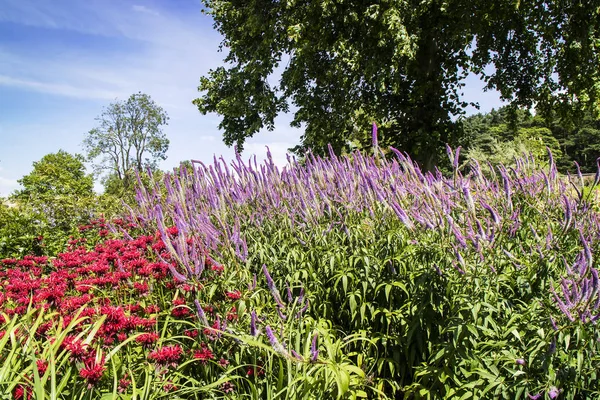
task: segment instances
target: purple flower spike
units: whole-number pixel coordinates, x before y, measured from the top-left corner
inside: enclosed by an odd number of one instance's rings
[[[268,270],[265,264],[263,264],[262,269],[267,281],[267,285],[269,290],[272,294],[275,300],[280,307],[285,307],[278,291],[273,280],[270,275]]]
[[[570,226],[572,222],[572,211],[570,202],[568,198],[563,194],[562,197],[563,201],[565,204],[565,217],[563,227],[563,232],[566,232]]]
[[[454,153],[451,148],[447,143],[446,146],[446,151],[450,162],[454,165],[454,160],[455,158]]]
[[[252,283],[249,284],[248,287],[250,291],[254,291],[255,290],[257,285],[257,281],[256,274],[253,275]]]
[[[378,142],[377,133],[378,131],[377,126],[374,121],[372,125],[372,144],[375,149],[378,147]]]
[[[461,149],[461,146],[459,146],[456,150],[454,156],[453,164],[454,170],[457,170],[459,165],[459,157]]]
[[[265,328],[266,334],[269,341],[273,349],[278,353],[285,357],[289,357],[289,356],[283,345],[278,341],[273,332],[270,326],[267,325]]]
[[[315,333],[313,336],[311,347],[311,362],[316,362],[318,358],[319,352],[317,345],[318,333]]]
[[[304,361],[304,358],[294,350],[292,348],[291,352],[292,356],[298,360],[300,361]]]
[[[204,326],[210,326],[207,319],[205,314],[198,300],[196,298],[194,301],[194,305],[195,304],[198,316],[201,322]]]

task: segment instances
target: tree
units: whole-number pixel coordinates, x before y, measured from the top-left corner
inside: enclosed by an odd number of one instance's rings
[[[329,142],[338,153],[347,150],[351,142],[367,142],[370,122],[382,124],[380,145],[392,145],[408,152],[429,169],[433,166],[445,143],[455,144],[460,133],[452,118],[464,113],[465,104],[461,95],[465,77],[470,73],[476,74],[515,106],[529,108],[535,103],[541,111],[560,108],[566,116],[574,109],[590,108],[600,112],[600,2],[596,0],[571,1],[517,0],[382,0],[378,1],[340,0],[273,1],[265,0],[203,0],[216,28],[224,37],[221,47],[227,48],[226,65],[212,70],[200,80],[201,97],[193,101],[201,113],[215,112],[223,116],[220,124],[226,144],[242,148],[245,140],[263,128],[273,130],[275,117],[292,105],[297,108],[291,125],[305,128],[298,152],[309,148],[318,153],[324,153]],[[269,83],[280,63],[284,63],[278,85]]]
[[[134,173],[142,171],[146,166],[156,167],[158,160],[165,160],[169,142],[160,126],[167,124],[168,118],[167,113],[146,94],[139,93],[132,95],[125,101],[111,103],[96,120],[99,126],[89,131],[84,141],[84,145],[89,160],[94,160],[102,156],[102,161],[95,165],[96,172],[109,171],[109,176],[118,180],[127,189],[133,181]]]
[[[95,195],[93,191],[93,176],[86,173],[83,156],[78,154],[73,155],[62,150],[45,155],[41,160],[33,163],[33,170],[18,181],[24,188],[16,191],[10,196],[11,206],[4,206],[0,214],[1,236],[5,238],[1,247],[3,252],[16,246],[22,250],[34,250],[38,253],[40,244],[38,238],[43,238],[49,247],[48,251],[53,252],[63,247],[69,235],[75,233],[78,225],[86,223],[95,212]]]

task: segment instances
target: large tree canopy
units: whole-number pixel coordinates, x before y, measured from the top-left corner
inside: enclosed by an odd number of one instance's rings
[[[33,170],[18,181],[24,188],[14,192],[9,199],[15,203],[15,210],[4,210],[3,214],[4,218],[11,217],[20,221],[19,224],[31,232],[35,232],[39,235],[43,232],[56,236],[72,234],[79,224],[86,222],[94,212],[94,205],[93,178],[91,174],[87,174],[84,163],[84,157],[78,154],[73,155],[62,150],[46,155],[40,160],[33,163]],[[27,225],[26,221],[32,222]]]
[[[431,167],[444,143],[453,143],[456,138],[453,117],[462,114],[466,105],[460,96],[465,77],[472,72],[484,79],[490,89],[497,89],[503,98],[518,106],[554,110],[561,104],[564,110],[589,108],[600,112],[600,1],[482,0],[391,0],[368,1],[348,0],[203,0],[214,20],[214,27],[225,37],[221,46],[227,48],[226,65],[210,71],[200,82],[201,97],[193,101],[202,113],[215,112],[221,115],[225,144],[241,146],[263,127],[273,130],[275,117],[293,105],[296,109],[292,125],[305,127],[300,150],[308,148],[321,153],[329,142],[340,153],[352,143],[366,143],[370,122],[375,121],[380,125],[381,142],[401,148],[426,165]],[[268,83],[280,67],[283,72],[277,84]]]
[[[168,118],[167,113],[146,94],[139,93],[131,95],[126,101],[118,101],[110,104],[97,119],[98,127],[89,131],[84,141],[84,146],[87,151],[88,159],[93,160],[101,156],[101,161],[95,165],[96,171],[109,170],[108,178],[117,179],[126,189],[132,181],[132,172],[142,170],[147,166],[155,167],[159,159],[165,160],[169,144],[169,140],[162,131],[161,126],[167,124]]]

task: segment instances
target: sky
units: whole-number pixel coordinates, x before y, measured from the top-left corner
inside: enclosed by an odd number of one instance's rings
[[[202,5],[199,0],[0,0],[0,196],[6,196],[19,187],[17,180],[32,171],[32,163],[61,149],[71,153],[85,154],[82,143],[86,133],[97,125],[95,119],[110,102],[127,99],[131,94],[141,92],[147,94],[170,115],[169,125],[162,129],[170,140],[168,158],[159,165],[164,170],[170,170],[184,160],[197,159],[209,164],[214,156],[233,159],[234,151],[223,144],[218,115],[201,115],[191,101],[201,95],[197,90],[200,77],[222,64],[224,53],[217,51],[222,38],[214,29],[211,17],[201,13]],[[276,164],[285,165],[287,149],[299,143],[300,130],[289,126],[292,115],[278,116],[274,132],[261,131],[245,144],[244,158],[256,154],[258,159],[264,159],[268,145]],[[501,106],[497,93],[482,91],[483,84],[474,76],[467,78],[464,100],[480,102],[482,112]]]

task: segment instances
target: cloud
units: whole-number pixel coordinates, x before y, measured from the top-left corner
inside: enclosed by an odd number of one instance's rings
[[[145,13],[156,16],[160,16],[160,13],[155,10],[154,10],[142,5],[133,5],[132,8],[134,11],[142,13]]]
[[[222,37],[212,28],[212,20],[200,12],[202,7],[199,1],[177,2],[156,0],[151,7],[140,2],[104,0],[63,0],[58,4],[49,0],[30,2],[19,0],[3,0],[0,20],[16,25],[31,42],[24,41],[11,45],[10,41],[0,41],[0,92],[2,87],[50,95],[53,111],[38,108],[32,102],[31,109],[22,109],[21,114],[29,116],[20,121],[15,117],[2,122],[5,130],[29,138],[14,143],[19,149],[28,146],[27,157],[13,156],[5,149],[0,149],[0,157],[12,161],[11,170],[13,176],[21,176],[27,173],[32,162],[59,146],[71,152],[81,152],[80,145],[87,131],[95,126],[93,118],[101,113],[101,106],[117,99],[123,100],[140,91],[148,94],[169,113],[170,121],[164,131],[171,142],[167,161],[160,163],[163,169],[171,168],[183,160],[198,159],[210,163],[214,154],[230,160],[234,157],[233,149],[224,146],[218,126],[221,117],[213,115],[202,116],[191,102],[198,96],[199,78],[220,65],[225,54],[217,52]],[[276,164],[281,167],[287,163],[285,156],[287,148],[296,145],[300,133],[288,126],[290,117],[277,118],[275,132],[260,131],[246,144],[245,159],[255,152],[259,161],[266,157],[265,145],[269,146]],[[7,180],[1,193],[13,189],[16,181]],[[32,119],[44,126],[28,127]],[[77,110],[73,111],[73,99],[77,104]],[[53,116],[44,118],[45,111]],[[187,9],[181,9],[183,3]]]
[[[147,7],[135,4],[129,7],[122,2],[82,2],[70,0],[62,7],[57,7],[47,0],[33,3],[8,0],[8,8],[0,13],[0,20],[64,32],[72,32],[70,40],[74,43],[81,41],[82,45],[77,47],[55,42],[45,43],[43,37],[31,46],[0,47],[0,85],[16,87],[64,96],[95,99],[113,99],[143,90],[176,108],[189,103],[195,94],[200,76],[221,63],[221,55],[216,54],[220,38],[210,27],[210,18],[201,15],[199,6],[193,16],[163,13]],[[43,51],[27,50],[36,45]],[[107,38],[96,40],[89,37]]]
[[[0,85],[15,87],[47,93],[78,98],[88,99],[92,98],[103,99],[113,99],[119,96],[119,92],[112,92],[108,90],[104,90],[97,88],[91,90],[81,87],[37,81],[25,80],[0,74]]]

